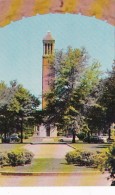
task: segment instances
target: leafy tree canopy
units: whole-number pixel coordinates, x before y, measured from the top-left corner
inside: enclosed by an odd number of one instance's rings
[[[26,89],[15,81],[11,81],[10,84],[10,86],[8,86],[3,82],[0,83],[0,124],[1,132],[7,133],[8,132],[14,128],[18,127],[20,122],[20,118],[25,117],[27,123],[27,120],[31,121],[30,120],[30,119],[34,121],[35,115],[36,111],[37,112],[40,102],[38,98],[37,98],[33,95]],[[37,116],[38,117],[39,117],[38,113]],[[20,126],[19,128],[21,128]]]
[[[58,123],[61,128],[66,129],[70,126],[74,125],[74,128],[78,129],[79,125],[81,125],[83,120],[86,118],[86,112],[90,106],[94,105],[96,103],[96,99],[93,94],[96,87],[99,83],[101,73],[99,69],[100,67],[100,63],[96,61],[94,61],[91,65],[89,62],[89,58],[88,54],[84,48],[80,49],[73,49],[69,47],[66,52],[62,51],[57,51],[54,55],[50,60],[51,66],[50,65],[51,70],[51,74],[48,76],[52,76],[55,75],[55,79],[51,79],[51,91],[45,95],[47,101],[46,112],[47,118],[46,116],[46,121],[50,123]]]

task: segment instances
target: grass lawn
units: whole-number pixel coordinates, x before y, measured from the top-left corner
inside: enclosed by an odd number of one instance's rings
[[[23,145],[27,143],[30,143],[32,138],[30,137],[27,139],[23,139],[23,144],[22,144],[20,143],[1,143],[1,138],[0,141],[0,152],[9,151],[13,149],[23,148],[21,147],[25,146]]]
[[[32,163],[28,165],[22,166],[18,166],[14,167],[6,166],[2,168],[0,166],[0,171],[4,171],[19,172],[52,172],[62,172],[66,173],[68,172],[73,173],[82,171],[88,172],[97,171],[97,169],[95,169],[83,167],[72,165],[68,165],[65,160],[66,159],[62,159],[46,158],[42,158],[38,159],[33,159]],[[94,152],[99,151],[101,151],[105,149],[111,145],[109,144],[94,144],[80,143],[77,143],[73,144],[69,144],[70,146],[75,148],[77,149],[81,149]],[[13,149],[18,149],[23,147],[25,145],[23,144],[0,144],[0,152],[10,151]]]
[[[0,144],[0,152],[5,152],[10,151],[16,149],[22,148],[24,145],[25,144]]]
[[[58,141],[60,137],[55,137],[53,138],[55,143],[56,141],[58,143],[60,141]]]
[[[0,167],[0,171],[6,171],[18,173],[25,172],[49,172],[51,173],[56,172],[69,173],[82,172],[80,171],[85,172],[93,172],[98,170],[96,169],[83,167],[79,167],[71,164],[69,166],[64,159],[34,159],[32,163],[28,165],[23,166],[19,166],[13,167],[8,166],[1,168]]]
[[[102,151],[107,148],[110,147],[111,144],[106,143],[102,144],[96,144],[82,143],[73,143],[75,144],[71,143],[68,145],[72,147],[75,149],[81,150],[85,150],[94,152],[98,151]]]

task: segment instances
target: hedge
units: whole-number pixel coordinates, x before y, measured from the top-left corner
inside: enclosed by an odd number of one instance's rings
[[[19,150],[13,150],[4,154],[5,153],[0,153],[0,165],[4,166],[6,165],[13,166],[17,166],[21,165],[30,164],[32,160],[34,155],[32,155],[34,154],[26,150],[21,149]]]
[[[99,167],[99,166],[101,162],[101,165],[105,163],[106,153],[104,152],[98,152],[94,153],[92,152],[79,150],[75,150],[75,151],[68,152],[65,157],[66,160],[68,164],[75,164],[79,166],[97,167]]]

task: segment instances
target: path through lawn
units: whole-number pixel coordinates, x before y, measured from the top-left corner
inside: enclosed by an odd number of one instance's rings
[[[49,173],[56,172],[60,172],[65,173],[69,172],[73,173],[81,171],[84,172],[90,172],[95,171],[91,168],[80,167],[73,165],[68,165],[65,159],[66,152],[73,151],[73,148],[72,148],[65,144],[34,144],[36,145],[30,144],[26,144],[28,145],[23,145],[23,149],[24,148],[30,151],[34,154],[34,158],[31,164],[23,166],[9,167],[0,168],[0,171],[8,171],[20,173],[21,172],[51,172]]]
[[[67,152],[69,152],[73,150],[74,149],[65,144],[38,144],[34,145],[28,144],[29,145],[25,145],[24,148],[32,152],[33,152],[34,156],[34,158],[49,158],[60,159],[64,159]]]
[[[73,150],[74,149],[70,147],[65,144],[32,144],[28,144],[26,145],[19,145],[22,147],[34,153],[34,158],[31,164],[29,165],[14,167],[8,167],[0,168],[0,171],[3,172],[26,173],[47,173],[50,175],[44,176],[21,176],[15,175],[17,176],[7,176],[1,175],[0,178],[0,186],[86,186],[107,186],[111,184],[107,180],[107,175],[105,174],[101,174],[100,172],[95,169],[88,168],[84,167],[80,167],[73,165],[69,165],[66,163],[65,156],[66,153]],[[58,173],[70,173],[70,175],[58,175]],[[49,174],[52,173],[57,173],[57,177],[56,175]],[[10,145],[8,146],[12,147],[10,149],[14,146]]]

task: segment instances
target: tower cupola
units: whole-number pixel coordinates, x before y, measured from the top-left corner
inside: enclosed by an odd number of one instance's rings
[[[51,34],[51,32],[47,32],[46,36],[43,38],[43,56],[45,56],[53,54],[55,41]]]

